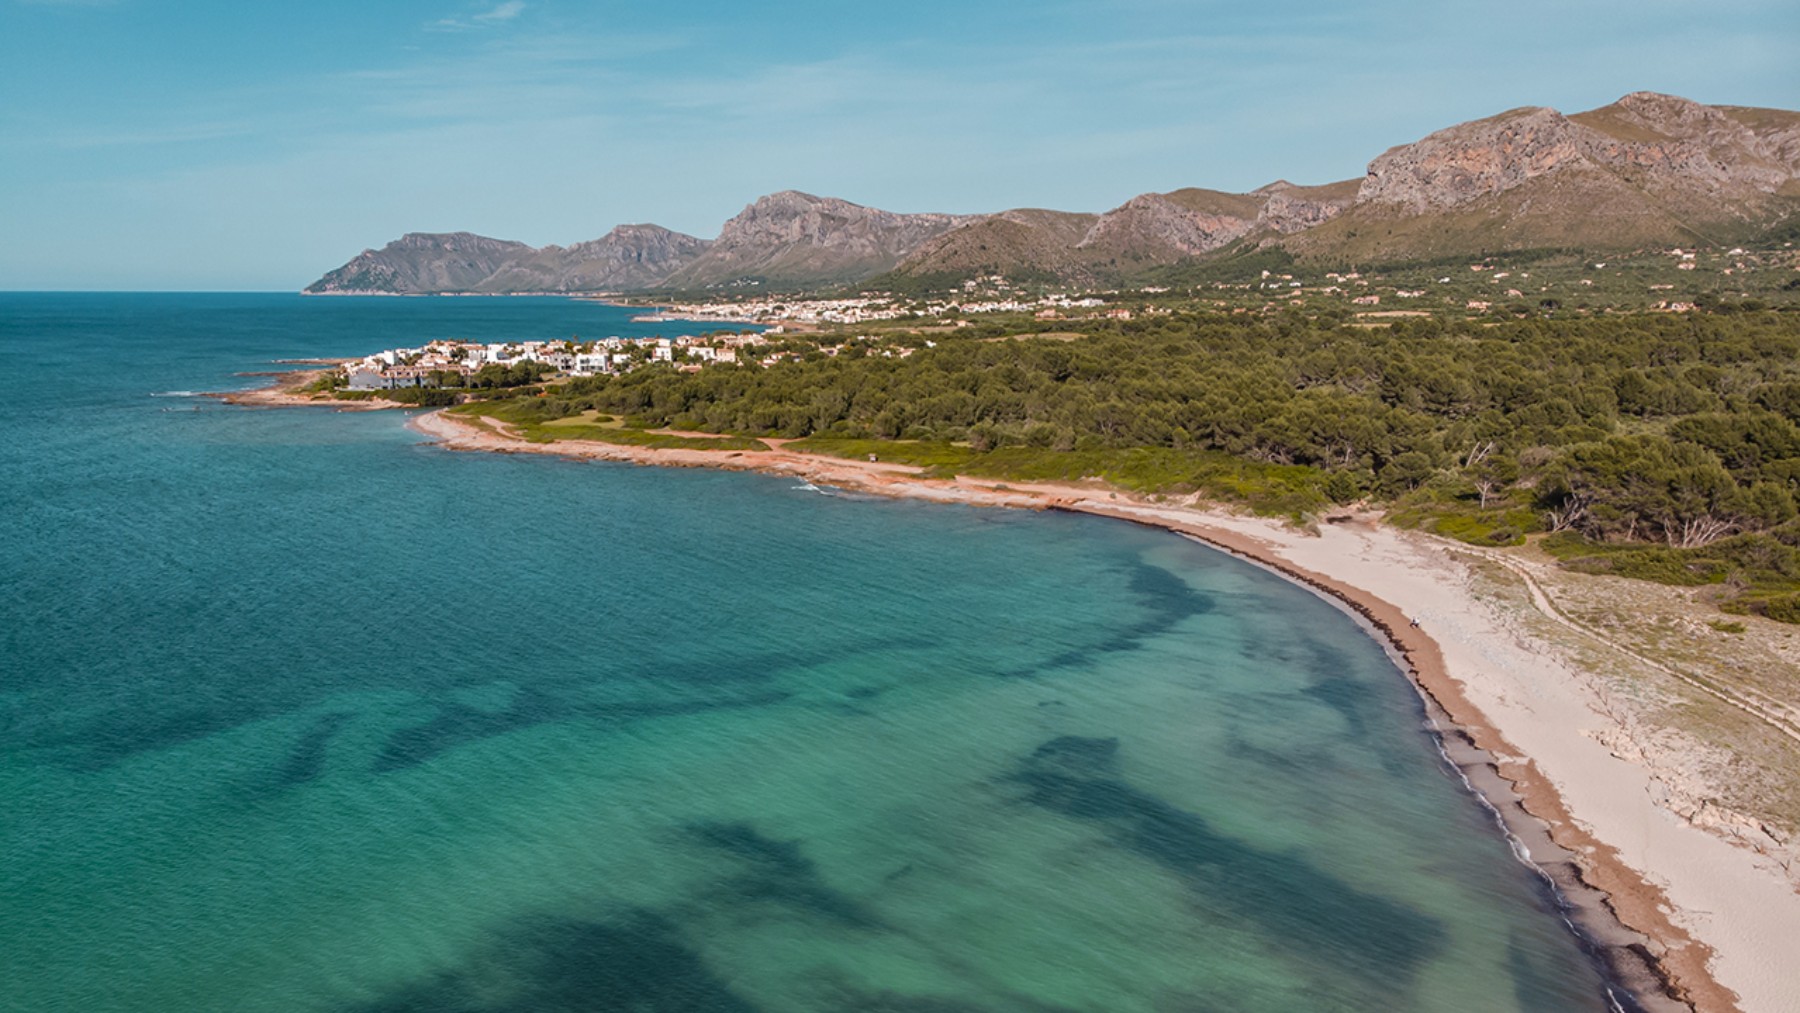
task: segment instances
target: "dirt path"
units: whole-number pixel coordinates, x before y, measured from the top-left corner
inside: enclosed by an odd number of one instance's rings
[[[1578,621],[1562,611],[1525,565],[1509,557],[1476,549],[1467,549],[1468,554],[1496,563],[1520,578],[1526,587],[1531,603],[1538,612],[1557,624],[1590,638],[1611,649],[1743,712],[1796,742],[1800,742],[1800,728],[1786,715],[1745,697],[1700,676],[1683,671],[1645,655],[1618,640]]]

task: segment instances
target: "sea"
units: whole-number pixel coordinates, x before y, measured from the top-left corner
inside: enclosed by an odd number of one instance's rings
[[[10,1011],[575,1011],[1532,1011],[1606,1011],[1613,1000],[1549,889],[1441,755],[1413,689],[1379,645],[1339,609],[1274,575],[1176,535],[1104,519],[865,498],[773,476],[445,451],[406,427],[407,413],[232,407],[200,394],[261,385],[283,359],[349,356],[446,337],[487,341],[678,333],[717,326],[633,322],[622,307],[558,298],[307,298],[286,294],[4,294],[0,301],[0,908],[0,1008]]]

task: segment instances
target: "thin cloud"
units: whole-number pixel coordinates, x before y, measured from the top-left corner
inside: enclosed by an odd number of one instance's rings
[[[426,25],[427,30],[436,31],[467,31],[485,28],[510,22],[518,18],[524,11],[527,5],[523,0],[505,0],[493,8],[461,18],[454,17],[441,19]]]
[[[486,23],[509,21],[517,17],[522,13],[526,6],[523,0],[507,0],[485,13],[474,15],[473,20]]]

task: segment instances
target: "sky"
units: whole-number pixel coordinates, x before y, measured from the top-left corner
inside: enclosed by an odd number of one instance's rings
[[[540,245],[596,239],[617,223],[649,221],[705,237],[761,194],[792,188],[898,211],[984,212],[1026,206],[1102,212],[1139,193],[1197,186],[1243,191],[1279,178],[1312,184],[1360,176],[1371,157],[1445,126],[1527,104],[1578,112],[1645,89],[1716,103],[1800,108],[1800,5],[1791,0],[1468,0],[1015,2],[918,0],[909,3],[512,0],[314,0],[308,4],[207,0],[0,0],[0,290],[296,290],[358,253],[411,231],[468,231]]]

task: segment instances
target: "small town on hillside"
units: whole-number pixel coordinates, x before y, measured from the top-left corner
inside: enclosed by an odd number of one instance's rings
[[[1099,315],[1130,320],[1131,310],[1106,306],[1104,299],[1062,295],[1034,299],[1008,298],[967,299],[906,308],[889,298],[804,299],[800,298],[751,300],[676,306],[634,317],[634,322],[697,321],[765,326],[763,333],[728,333],[636,338],[610,337],[594,341],[566,340],[477,343],[441,339],[417,348],[393,348],[375,353],[343,366],[346,388],[357,391],[470,386],[484,368],[506,369],[531,361],[568,376],[616,375],[646,364],[667,363],[686,371],[697,371],[710,364],[771,366],[795,353],[769,349],[770,337],[827,325],[891,320],[909,316],[930,317],[1033,311],[1038,319],[1061,319],[1064,312],[1100,309]],[[914,348],[883,349],[881,355],[907,357]],[[844,345],[820,347],[825,355],[836,355]],[[1004,279],[983,278],[981,284],[1005,286]]]
[[[690,320],[763,324],[777,336],[785,331],[887,321],[945,322],[991,314],[1028,313],[1040,320],[1125,319],[1179,305],[1203,305],[1233,313],[1276,312],[1298,307],[1326,310],[1340,307],[1364,319],[1440,314],[1512,317],[1550,312],[1691,311],[1702,306],[1706,286],[1742,289],[1734,294],[1742,300],[1782,299],[1795,290],[1794,273],[1800,271],[1800,257],[1790,244],[1772,250],[1668,248],[1597,260],[1565,257],[1515,263],[1505,256],[1386,269],[1301,271],[1296,264],[1236,279],[1189,285],[1153,285],[1127,289],[1041,291],[994,273],[965,279],[956,294],[921,297],[873,291],[834,298],[811,298],[798,295],[748,294],[661,306],[634,319],[642,321]]]
[[[1015,312],[1057,312],[1106,306],[1106,300],[1090,295],[1051,294],[1032,299],[1008,292],[1014,287],[1002,276],[990,275],[964,281],[964,297],[916,302],[887,295],[864,295],[850,298],[816,299],[793,297],[747,297],[729,301],[684,304],[634,318],[638,321],[658,321],[671,319],[774,324],[773,333],[781,333],[783,323],[809,325],[861,323],[916,317],[921,318]]]
[[[428,387],[497,386],[480,382],[481,371],[498,372],[530,361],[567,377],[619,374],[647,364],[666,363],[688,372],[713,364],[770,366],[799,353],[774,346],[783,335],[829,332],[847,325],[906,320],[940,328],[964,327],[978,317],[1026,314],[1038,321],[1122,320],[1167,314],[1183,296],[1159,285],[1128,291],[1030,294],[998,274],[964,281],[959,295],[915,300],[880,292],[833,298],[769,295],[662,305],[633,318],[637,322],[699,322],[762,327],[761,333],[720,332],[695,336],[553,340],[481,344],[440,339],[421,347],[384,350],[344,366],[344,386],[356,392]],[[1658,261],[1684,272],[1696,270],[1697,250],[1671,249],[1640,256],[1623,277],[1608,281],[1623,265],[1598,260],[1535,278],[1533,272],[1482,260],[1467,264],[1467,273],[1397,279],[1350,270],[1325,272],[1319,281],[1267,270],[1248,282],[1214,283],[1210,293],[1219,297],[1235,291],[1251,297],[1250,305],[1227,298],[1201,301],[1235,313],[1307,305],[1308,297],[1347,301],[1361,318],[1424,316],[1447,307],[1477,316],[1530,312],[1534,301],[1547,308],[1594,290],[1598,280],[1615,290],[1649,291],[1642,308],[1670,313],[1696,310],[1696,301],[1673,298],[1676,286],[1655,268]],[[1754,273],[1758,267],[1791,266],[1786,250],[1759,256],[1738,248],[1710,255],[1707,267],[1725,276]],[[816,349],[833,356],[855,343],[875,341],[870,335],[855,335]],[[889,347],[874,354],[907,357],[914,348]]]
[[[422,347],[386,349],[343,366],[347,388],[360,391],[389,390],[416,387],[470,387],[484,369],[504,370],[530,361],[572,377],[622,373],[644,363],[672,363],[685,370],[697,370],[710,363],[731,364],[750,360],[767,339],[754,333],[695,336],[628,338],[613,337],[585,342],[578,340],[527,341],[485,344],[447,340],[433,341]],[[772,364],[778,356],[768,356],[763,364]]]

